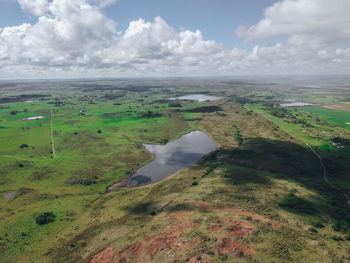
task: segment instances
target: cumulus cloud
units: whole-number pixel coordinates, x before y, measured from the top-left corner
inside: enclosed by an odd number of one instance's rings
[[[23,10],[32,14],[36,16],[40,16],[45,14],[48,10],[49,4],[48,0],[18,0],[18,2]]]
[[[0,30],[0,42],[5,48],[7,52],[6,58],[14,64],[22,65],[23,64],[42,66],[62,66],[82,63],[90,53],[109,45],[113,40],[115,32],[115,22],[105,17],[97,7],[91,5],[85,0],[55,0],[49,4],[44,8],[33,8],[29,5],[25,7],[33,13],[41,13],[36,24],[23,24],[19,26],[11,27],[6,27]],[[25,0],[18,0],[25,4]],[[36,1],[42,2],[41,0]]]
[[[25,24],[0,29],[0,77],[13,77],[19,74],[41,76],[74,76],[79,74],[93,76],[118,76],[122,74],[132,75],[136,74],[173,75],[240,74],[303,73],[345,73],[350,64],[350,19],[346,12],[350,6],[349,0],[282,0],[267,8],[261,21],[247,28],[239,27],[236,31],[238,36],[249,41],[282,36],[284,40],[268,46],[256,46],[251,50],[247,50],[235,48],[228,50],[213,40],[206,40],[200,30],[193,31],[185,30],[177,31],[169,25],[160,17],[155,17],[153,21],[138,20],[130,22],[129,27],[123,32],[117,30],[117,23],[104,15],[101,8],[117,1],[109,0],[17,0],[22,9],[39,18],[35,24]]]
[[[313,37],[320,38],[324,41],[331,42],[336,42],[344,40],[350,40],[350,17],[347,12],[350,8],[350,1],[346,0],[285,0],[276,3],[265,10],[264,18],[255,25],[248,28],[240,27],[235,31],[239,36],[249,40],[255,40],[261,38],[267,38],[282,35],[288,36],[293,35]]]
[[[247,41],[254,41],[260,39],[267,39],[275,37],[281,37],[287,39],[269,47],[256,47],[249,56],[269,67],[273,64],[278,65],[280,69],[284,68],[287,73],[293,71],[319,73],[327,72],[332,73],[346,73],[343,67],[348,67],[350,62],[346,56],[346,51],[340,51],[338,45],[350,46],[350,17],[347,13],[350,7],[350,1],[346,0],[336,0],[332,1],[324,0],[284,0],[276,3],[265,10],[263,19],[256,24],[247,28],[239,26],[236,30],[236,34]]]

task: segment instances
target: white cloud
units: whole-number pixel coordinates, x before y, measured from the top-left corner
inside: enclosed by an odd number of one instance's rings
[[[283,35],[287,36],[294,35],[315,37],[320,38],[324,41],[331,42],[345,40],[350,40],[350,16],[347,14],[350,9],[350,1],[346,0],[283,0],[266,9],[263,19],[255,25],[248,28],[240,27],[235,31],[239,36],[249,40],[253,40],[261,38],[266,38]]]
[[[276,3],[265,10],[264,18],[254,25],[247,28],[243,27],[236,28],[236,34],[248,41],[278,37],[286,38],[286,40],[269,47],[257,47],[258,53],[254,50],[249,56],[273,69],[272,65],[275,64],[277,69],[283,69],[286,73],[290,72],[307,73],[347,73],[350,62],[343,52],[337,51],[338,45],[350,46],[350,17],[347,12],[350,8],[350,1],[346,0],[284,0]]]
[[[36,16],[40,16],[45,14],[48,10],[49,4],[48,0],[18,0],[18,2],[23,10],[24,10]]]
[[[266,9],[264,17],[260,22],[248,28],[237,28],[237,35],[251,41],[263,38],[272,38],[282,36],[284,40],[269,46],[256,45],[251,51],[236,48],[228,50],[214,41],[205,39],[200,30],[192,31],[182,29],[178,32],[164,21],[160,16],[151,21],[139,20],[131,21],[126,31],[117,31],[116,22],[106,17],[101,11],[102,7],[115,2],[115,0],[18,0],[23,10],[39,18],[35,24],[25,24],[0,29],[0,77],[5,78],[21,75],[26,76],[95,76],[144,75],[175,75],[240,74],[303,73],[346,73],[350,65],[350,18],[346,13],[350,6],[349,0],[283,0]]]

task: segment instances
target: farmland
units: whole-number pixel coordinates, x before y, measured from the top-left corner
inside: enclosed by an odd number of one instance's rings
[[[318,103],[341,103],[341,99],[350,98],[350,87],[344,97],[344,87],[339,91],[322,85],[318,90],[296,87],[289,83],[248,80],[215,79],[211,80],[192,79],[63,81],[50,81],[1,83],[0,90],[0,262],[102,262],[113,259],[117,262],[134,262],[143,257],[147,262],[182,262],[199,260],[250,262],[347,262],[350,258],[350,209],[345,196],[350,196],[350,126],[346,124],[349,112],[322,108],[318,106],[284,109],[277,103],[291,97],[297,102],[302,97]],[[204,131],[219,145],[218,149],[202,158],[196,165],[183,170],[168,180],[141,188],[116,189],[107,192],[108,188],[154,158],[141,144],[161,144],[171,141],[194,130]],[[167,100],[184,95],[201,94],[220,97],[220,100],[201,102],[193,100]],[[324,180],[322,166],[310,147],[320,155],[333,188]],[[55,149],[55,156],[51,147],[50,111],[52,111],[52,133]],[[330,144],[331,139],[345,147],[339,149]],[[42,119],[22,120],[43,115]]]

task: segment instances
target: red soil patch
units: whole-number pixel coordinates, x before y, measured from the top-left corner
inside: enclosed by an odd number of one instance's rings
[[[141,255],[142,251],[142,243],[139,242],[126,248],[123,252],[123,254],[128,253],[133,254],[131,255],[137,256]]]
[[[180,241],[180,237],[183,232],[181,228],[181,226],[176,226],[171,228],[169,232],[163,232],[157,235],[149,237],[146,238],[146,253],[148,256],[153,257],[158,251],[163,250],[167,250],[178,251],[182,250],[183,246],[182,242]]]
[[[256,252],[253,248],[246,246],[242,245],[236,241],[226,238],[223,238],[222,241],[216,243],[215,246],[219,253],[224,254],[229,254],[234,256],[239,257],[246,255],[252,255],[256,254]]]
[[[208,260],[208,256],[204,254],[204,255],[199,256],[195,256],[191,257],[188,261],[185,262],[189,263],[209,263],[210,261]]]
[[[208,230],[210,232],[217,232],[221,231],[224,227],[223,225],[213,225],[209,227]]]
[[[243,221],[241,221],[232,227],[232,231],[230,231],[230,234],[237,235],[235,236],[248,237],[246,236],[256,228],[254,227],[249,225],[245,222]]]
[[[192,222],[191,215],[195,212],[189,211],[178,211],[167,214],[161,214],[153,218],[157,223],[162,219],[171,224],[151,235],[145,237],[143,241],[132,244],[126,248],[118,252],[109,246],[93,258],[89,263],[109,263],[132,262],[140,260],[143,262],[152,262],[154,257],[159,254],[165,253],[169,258],[169,253],[174,256],[181,253],[197,253],[203,244],[201,239],[195,236],[186,238],[186,234],[201,228],[201,224]],[[265,217],[245,211],[241,211],[233,208],[219,206],[211,203],[199,201],[195,203],[196,210],[214,212],[220,217],[221,223],[216,222],[206,228],[210,232],[217,232],[216,236],[221,240],[216,242],[213,248],[220,253],[238,257],[246,255],[252,255],[256,253],[254,249],[248,246],[245,246],[236,241],[226,238],[233,235],[245,238],[255,229],[255,225],[251,221],[240,220],[240,216],[250,217],[252,219],[262,221],[270,221]],[[200,255],[200,254],[187,259],[191,263],[209,263],[210,259],[208,255]]]
[[[245,211],[239,211],[239,214],[244,216],[252,218],[254,220],[266,222],[271,220],[270,219],[266,217],[259,215],[249,212]]]
[[[280,227],[280,226],[277,222],[273,222],[271,225],[272,229],[276,229]]]
[[[180,219],[189,215],[190,213],[190,211],[177,211],[179,212],[174,212],[169,214],[169,218],[172,219]]]
[[[236,221],[231,219],[233,218],[226,218],[224,224],[218,224],[210,226],[208,229],[209,232],[217,232],[221,231],[225,229],[229,231],[231,235],[242,236],[240,237],[245,237],[255,229],[255,226],[251,225],[246,221]]]
[[[112,247],[108,246],[108,247],[98,254],[91,259],[90,263],[118,263],[120,260],[120,256],[118,252]]]

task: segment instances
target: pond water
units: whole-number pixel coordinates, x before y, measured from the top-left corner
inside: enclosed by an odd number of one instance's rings
[[[28,117],[21,119],[24,120],[36,120],[46,118],[43,116],[35,116],[33,117]]]
[[[311,106],[318,105],[316,104],[311,103],[299,102],[291,102],[289,103],[284,103],[280,104],[280,106],[285,107],[296,107]]]
[[[192,95],[188,95],[177,97],[171,98],[168,100],[197,100],[198,102],[211,101],[219,100],[222,98],[220,97],[212,96],[200,94],[194,94]]]
[[[217,144],[204,132],[196,130],[180,137],[176,140],[163,145],[143,144],[143,146],[155,156],[155,159],[137,170],[131,177],[127,183],[128,186],[137,186],[144,185],[160,181],[183,169],[191,166],[208,153],[216,150]]]
[[[7,193],[5,196],[5,199],[9,199],[15,196],[17,194],[14,192],[9,192],[11,193]]]

